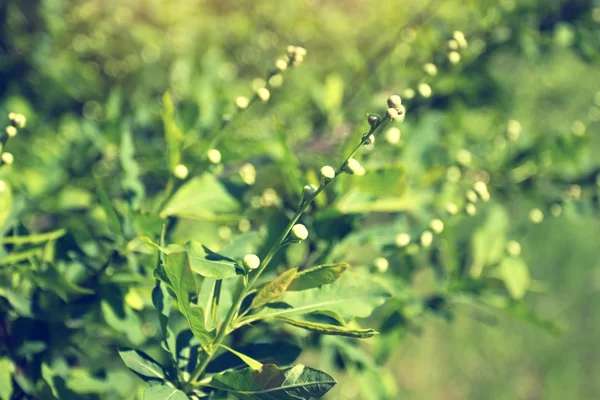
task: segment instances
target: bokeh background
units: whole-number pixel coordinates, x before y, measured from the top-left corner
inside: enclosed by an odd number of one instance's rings
[[[272,82],[270,102],[257,105],[239,118],[219,146],[227,173],[252,160],[259,173],[253,195],[260,198],[265,188],[276,188],[282,198],[295,190],[269,167],[294,164],[308,171],[342,157],[348,138],[363,133],[367,113],[381,111],[389,94],[400,93],[407,111],[399,142],[380,138],[368,161],[374,166],[402,161],[406,171],[405,186],[392,204],[335,203],[344,214],[361,214],[360,225],[376,227],[392,218],[396,224],[393,233],[426,227],[429,217],[443,213],[446,202],[458,195],[452,171],[487,180],[492,199],[475,217],[448,223],[440,249],[453,249],[448,243],[479,243],[472,246],[493,246],[485,232],[493,206],[499,208],[502,238],[519,241],[531,281],[523,301],[536,317],[519,315],[456,299],[451,320],[431,314],[383,341],[376,351],[389,353],[380,371],[393,399],[600,399],[600,252],[598,248],[600,175],[600,2],[589,0],[401,0],[393,1],[343,0],[234,1],[230,0],[2,0],[0,4],[0,116],[12,111],[26,114],[29,125],[6,148],[16,159],[4,177],[34,199],[39,211],[28,214],[25,224],[38,230],[54,226],[57,218],[84,212],[94,200],[94,181],[88,173],[93,164],[101,176],[108,177],[115,171],[123,129],[132,132],[146,195],[155,196],[164,186],[168,173],[160,111],[162,94],[169,90],[177,108],[178,123],[187,138],[183,161],[191,170],[205,158],[205,146],[225,114],[233,112],[236,96],[249,96],[290,43],[302,45],[309,51],[304,64]],[[341,381],[327,399],[378,399],[360,390],[370,373],[329,371]],[[431,291],[436,257],[416,257],[408,279],[417,291]],[[216,222],[204,222],[200,231],[181,225],[174,236],[190,236],[219,247],[229,236]],[[352,262],[368,264],[379,251],[354,253],[346,246],[337,250]],[[454,64],[449,57],[455,30],[463,32],[469,46],[457,48],[461,60]],[[308,365],[325,368],[329,363],[316,347],[301,356]],[[289,160],[279,144],[283,134],[297,159]],[[390,271],[402,270],[401,259],[391,257]],[[423,65],[435,63],[435,75]],[[543,220],[536,219],[535,208],[543,213]]]

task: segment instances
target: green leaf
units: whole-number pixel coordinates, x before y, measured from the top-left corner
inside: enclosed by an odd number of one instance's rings
[[[501,262],[498,272],[506,287],[511,296],[515,299],[521,299],[527,291],[531,283],[531,279],[528,268],[524,261],[519,257],[507,257]]]
[[[236,261],[228,257],[222,255],[211,250],[199,243],[194,241],[192,241],[185,244],[184,247],[189,256],[191,269],[195,272],[205,277],[220,279],[224,279],[233,277],[244,272],[238,265]]]
[[[254,370],[258,370],[262,368],[263,364],[256,360],[250,357],[230,348],[222,344],[219,346],[236,355],[238,357],[249,367]]]
[[[288,286],[288,291],[300,291],[318,287],[324,285],[329,284],[337,280],[349,267],[349,265],[345,263],[338,263],[334,264],[330,264],[317,266],[303,271],[297,274],[293,282]]]
[[[32,257],[41,256],[43,252],[43,247],[35,248],[23,251],[10,253],[9,255],[0,259],[0,265],[11,265],[30,260]]]
[[[170,386],[162,385],[158,385],[145,388],[143,396],[143,400],[187,400],[189,399],[184,392]]]
[[[23,236],[9,236],[2,239],[0,241],[3,244],[11,244],[15,245],[30,244],[38,244],[57,239],[65,235],[67,230],[61,229],[53,231],[44,233],[34,234]]]
[[[208,385],[215,388],[224,390],[243,400],[291,400],[319,398],[329,391],[337,382],[332,377],[325,373],[302,365],[298,365],[284,370],[275,365],[264,365],[262,369],[255,371],[249,368],[237,371],[230,371],[214,376]]]
[[[213,333],[208,331],[205,324],[205,315],[202,307],[190,303],[190,301],[195,301],[198,294],[198,290],[196,281],[192,271],[187,253],[180,252],[178,253],[172,253],[167,255],[164,269],[167,278],[176,296],[179,310],[183,313],[187,320],[193,333],[198,339],[203,347],[212,342],[213,337]]]
[[[213,175],[206,173],[202,175],[194,177],[183,185],[173,196],[160,213],[161,217],[175,216],[199,220],[220,221],[237,220],[240,207],[238,202]]]
[[[15,366],[12,361],[8,358],[0,358],[0,399],[10,399],[13,391],[12,384],[12,376],[15,371]]]
[[[472,235],[472,246],[473,260],[470,271],[472,277],[479,277],[484,267],[498,263],[504,255],[506,242],[506,236],[509,226],[509,220],[507,211],[501,205],[495,205],[490,208],[485,223]]]
[[[262,287],[262,288],[254,298],[249,308],[250,310],[261,307],[278,298],[281,297],[293,280],[295,279],[297,272],[297,268],[293,268],[286,271]]]
[[[121,133],[120,161],[125,175],[121,182],[122,186],[134,209],[139,209],[140,204],[145,195],[145,189],[140,179],[140,168],[135,158],[135,149],[131,131],[128,125],[124,123]]]
[[[358,338],[369,338],[379,333],[372,329],[356,329],[345,327],[302,320],[282,316],[277,318],[288,324],[304,329],[322,334],[344,336]]]
[[[25,296],[20,293],[4,287],[0,287],[0,297],[4,297],[13,308],[20,316],[29,317],[33,316],[32,312],[31,297]]]
[[[369,316],[375,308],[383,304],[390,296],[389,291],[381,284],[368,275],[351,272],[347,272],[334,282],[328,285],[302,291],[286,292],[280,297],[279,302],[287,304],[290,308],[272,307],[268,306],[260,310],[257,314],[249,316],[242,320],[247,323],[254,320],[284,316],[291,316],[322,312],[335,313],[339,314],[345,321],[357,317],[364,318]]]
[[[177,126],[175,120],[175,108],[170,95],[167,91],[163,96],[163,107],[161,112],[165,133],[165,137],[167,148],[167,153],[169,170],[173,171],[176,165],[180,164],[181,154],[181,147],[185,137],[183,135]]]
[[[93,290],[81,287],[77,285],[67,278],[58,270],[57,266],[52,263],[44,263],[40,265],[36,265],[36,270],[32,272],[32,279],[42,288],[52,291],[65,301],[68,302],[71,296],[93,294]]]
[[[115,209],[106,192],[98,179],[96,177],[96,193],[100,204],[106,215],[109,227],[111,231],[116,237],[121,238],[122,230],[121,221]]]
[[[0,179],[0,234],[3,234],[5,231],[5,226],[9,220],[11,214],[13,203],[13,197],[11,188],[8,183]]]
[[[47,364],[43,363],[41,367],[42,372],[42,376],[44,380],[49,385],[52,392],[53,396],[60,400],[78,400],[83,398],[78,395],[67,387],[65,379],[55,371]]]
[[[127,367],[142,379],[147,382],[155,382],[157,381],[162,382],[167,380],[166,375],[161,365],[143,352],[131,349],[125,349],[121,350],[118,350],[119,355]]]

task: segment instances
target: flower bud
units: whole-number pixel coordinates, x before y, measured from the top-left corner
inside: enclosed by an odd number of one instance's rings
[[[431,231],[427,230],[423,232],[420,238],[421,243],[422,247],[427,248],[430,246],[431,246],[433,239],[433,235]]]
[[[256,170],[254,166],[250,163],[246,163],[240,167],[238,171],[239,174],[243,182],[247,184],[248,185],[252,185],[255,183],[256,179]]]
[[[459,210],[457,205],[455,203],[449,202],[446,206],[446,210],[450,215],[454,215],[458,214]]]
[[[247,97],[243,96],[240,96],[236,98],[235,103],[238,108],[242,110],[247,108],[249,105],[249,100]]]
[[[24,115],[15,113],[9,113],[9,121],[16,127],[21,129],[25,127],[26,123],[26,118]]]
[[[346,163],[343,168],[343,171],[351,175],[360,175],[358,176],[364,175],[364,170],[363,168],[357,160],[353,158],[350,158]]]
[[[478,197],[476,193],[474,191],[470,190],[469,190],[466,195],[467,199],[472,203],[476,203],[478,201]]]
[[[432,93],[432,89],[431,88],[428,84],[424,83],[420,83],[417,87],[417,89],[419,93],[422,97],[427,98],[431,97]]]
[[[458,52],[454,51],[453,51],[448,54],[448,59],[451,64],[457,64],[459,63],[461,59],[461,56]]]
[[[321,178],[326,182],[328,182],[334,179],[335,177],[335,170],[330,166],[326,165],[321,168],[320,171]]]
[[[399,110],[399,108],[402,104],[400,96],[396,95],[393,95],[389,97],[387,101],[388,107],[393,108],[397,110]]]
[[[313,196],[317,191],[318,190],[317,186],[316,186],[312,184],[308,184],[303,187],[303,194],[302,194],[304,199],[308,199],[313,197]]]
[[[435,64],[431,63],[426,63],[423,67],[424,71],[429,75],[432,76],[436,76],[438,72],[438,70]]]
[[[175,166],[173,173],[175,177],[182,180],[187,178],[189,172],[187,167],[183,164],[179,164]]]
[[[378,125],[380,120],[380,116],[376,114],[369,114],[367,120],[368,118],[368,122],[371,127],[375,127]]]
[[[414,89],[410,88],[406,88],[402,93],[404,98],[409,99],[409,100],[414,98],[416,94]]]
[[[243,258],[243,263],[244,267],[248,270],[254,270],[260,267],[260,259],[257,255],[253,254],[246,254]]]
[[[362,140],[363,140],[365,145],[371,145],[375,143],[375,137],[374,135],[369,133],[365,133],[364,135],[363,133]]]
[[[465,207],[465,211],[469,216],[473,216],[475,215],[477,210],[475,205],[472,203],[468,203]]]
[[[562,213],[562,207],[560,204],[556,203],[552,205],[550,209],[551,213],[554,217],[559,217]]]
[[[535,208],[530,211],[529,216],[530,221],[535,224],[540,224],[544,219],[544,215],[542,211],[538,208]]]
[[[388,270],[389,266],[389,262],[386,258],[382,257],[377,257],[374,261],[375,266],[379,272],[384,273]]]
[[[387,111],[387,115],[391,120],[395,120],[398,119],[400,114],[399,113],[395,108],[388,108]]]
[[[207,152],[207,157],[210,162],[214,164],[218,164],[221,162],[222,158],[222,156],[219,150],[215,149],[209,149]]]
[[[257,90],[257,94],[261,101],[266,102],[268,101],[270,97],[270,93],[268,89],[263,87]]]
[[[521,253],[521,246],[519,242],[514,240],[510,240],[509,242],[508,240],[506,247],[507,251],[510,255],[514,257],[518,257]]]
[[[444,228],[444,222],[439,219],[433,219],[430,223],[430,227],[435,233],[439,234],[443,232]]]
[[[466,38],[463,32],[459,31],[454,31],[453,33],[453,37],[455,41],[456,41],[460,48],[466,48],[468,45]]]
[[[230,240],[232,236],[232,232],[231,228],[225,225],[221,226],[217,229],[217,234],[221,239],[226,241]]]
[[[11,154],[13,153],[5,152],[3,154],[2,152],[1,158],[2,162],[8,165],[9,165],[13,164],[14,158],[15,157]]]
[[[291,234],[291,235],[293,239],[302,241],[307,239],[309,233],[308,232],[307,228],[302,224],[296,224],[292,227]]]
[[[245,219],[241,219],[238,224],[238,230],[242,233],[246,233],[250,231],[251,229],[251,224],[249,220],[244,218]]]
[[[395,127],[390,127],[385,133],[385,138],[388,143],[393,145],[399,143],[401,138],[401,132],[399,128]]]
[[[458,50],[459,46],[458,42],[456,40],[452,39],[448,41],[448,48],[451,50]]]
[[[275,63],[275,66],[278,71],[283,71],[287,69],[288,64],[286,60],[282,59],[278,59]]]
[[[404,247],[408,245],[411,241],[411,238],[409,234],[405,233],[399,233],[395,238],[395,242],[396,246],[400,247]]]
[[[12,126],[7,126],[5,130],[8,137],[13,137],[17,135],[17,130],[14,126],[10,125]]]
[[[517,141],[520,136],[520,132],[521,134],[522,127],[519,121],[515,120],[509,120],[507,124],[507,135],[510,140]]]

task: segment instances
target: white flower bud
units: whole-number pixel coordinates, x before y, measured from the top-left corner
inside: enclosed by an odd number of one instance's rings
[[[26,118],[24,115],[15,113],[9,113],[9,121],[13,124],[18,128],[24,128],[26,124]]]
[[[458,214],[459,210],[458,206],[454,203],[450,202],[446,205],[446,210],[449,214],[454,216],[454,215]]]
[[[189,171],[187,167],[183,164],[179,164],[175,166],[173,173],[175,177],[182,180],[187,178]]]
[[[401,132],[399,128],[395,127],[390,127],[385,133],[385,138],[388,143],[394,145],[399,143],[401,138]]]
[[[373,145],[375,142],[375,136],[372,134],[371,134],[365,133],[362,138],[365,142],[363,143],[366,145]]]
[[[379,272],[384,273],[388,270],[389,266],[389,262],[386,258],[382,257],[377,257],[374,261],[375,266]]]
[[[278,59],[275,63],[275,66],[278,71],[283,71],[287,69],[288,64],[286,60],[282,59]]]
[[[268,89],[263,87],[257,90],[257,94],[261,101],[266,102],[268,101],[270,97],[270,93]]]
[[[275,88],[281,87],[283,83],[283,78],[282,74],[276,74],[269,78],[268,84]]]
[[[294,57],[296,53],[296,46],[290,45],[287,48],[287,53],[290,58]]]
[[[465,149],[460,149],[457,153],[456,158],[459,163],[463,165],[468,166],[472,163],[472,153]]]
[[[453,33],[453,37],[454,39],[458,44],[460,48],[466,48],[468,45],[466,38],[463,32],[459,31],[454,31]]]
[[[3,180],[0,180],[0,194],[5,192],[6,191],[8,186],[7,185]]]
[[[354,175],[359,175],[364,174],[364,170],[363,168],[357,160],[353,158],[350,158],[346,163],[343,169],[343,171],[349,174]]]
[[[256,179],[256,170],[254,166],[250,163],[246,163],[240,167],[238,171],[239,174],[243,182],[247,184],[248,185],[252,185],[255,183]]]
[[[456,166],[451,166],[447,169],[446,173],[446,177],[448,181],[455,183],[459,182],[460,179],[462,175],[460,168]]]
[[[451,50],[458,50],[459,46],[458,42],[456,40],[452,39],[448,41],[448,48]]]
[[[448,59],[451,64],[457,64],[459,63],[461,59],[461,55],[457,52],[455,51],[451,51],[448,55]]]
[[[584,135],[586,131],[586,127],[584,123],[579,120],[575,120],[572,125],[571,132],[576,136],[580,137]]]
[[[400,114],[399,113],[395,108],[388,108],[387,111],[387,115],[391,120],[395,120],[398,119]]]
[[[222,158],[222,156],[219,150],[215,149],[209,149],[207,152],[207,157],[210,162],[214,164],[218,164],[221,162]]]
[[[217,234],[221,239],[226,241],[231,239],[232,235],[232,231],[230,227],[223,225],[225,226],[220,226],[217,231]]]
[[[554,217],[559,217],[562,213],[562,206],[559,204],[553,204],[550,209],[551,213]]]
[[[507,135],[509,139],[514,141],[518,140],[519,137],[522,129],[521,125],[519,121],[513,120],[509,120],[507,126]]]
[[[431,97],[432,93],[432,89],[428,84],[424,83],[420,83],[417,87],[417,89],[419,93],[422,97],[427,98]]]
[[[411,238],[409,234],[405,233],[399,233],[395,238],[395,242],[396,246],[400,247],[404,247],[408,245],[411,241]]]
[[[307,55],[307,51],[304,47],[300,46],[296,46],[296,55],[298,56],[305,57]]]
[[[307,228],[302,224],[296,224],[292,227],[291,234],[292,238],[296,240],[306,240],[309,234]]]
[[[402,102],[400,96],[396,95],[393,95],[388,98],[387,103],[390,108],[393,108],[399,111],[399,109],[402,104]]]
[[[436,76],[438,72],[438,70],[435,64],[431,63],[426,63],[423,67],[424,71],[429,75],[432,76]]]
[[[439,219],[433,219],[430,223],[430,227],[435,233],[439,234],[443,232],[444,228],[444,222]]]
[[[514,257],[518,257],[521,253],[521,246],[519,242],[514,240],[510,240],[509,242],[508,240],[506,247],[508,254]]]
[[[245,219],[240,220],[238,224],[238,230],[242,233],[246,233],[250,231],[251,229],[251,224],[249,220],[244,218]]]
[[[13,126],[7,126],[5,130],[7,135],[10,137],[13,137],[17,135],[17,129]]]
[[[409,100],[414,98],[416,94],[414,89],[410,88],[408,88],[404,90],[403,93],[402,92],[404,98],[409,99]]]
[[[422,247],[427,248],[430,246],[431,246],[433,239],[433,235],[431,231],[427,230],[423,232],[420,238],[420,240]]]
[[[235,103],[238,108],[244,110],[242,109],[246,109],[249,105],[249,100],[247,97],[243,96],[240,96],[236,98]]]
[[[465,209],[466,213],[470,216],[474,216],[475,215],[477,211],[476,206],[472,203],[468,203],[465,207]]]
[[[538,208],[533,208],[529,213],[529,218],[532,223],[536,224],[540,224],[544,219],[544,215],[542,211]]]
[[[303,187],[303,198],[305,199],[312,198],[315,193],[316,193],[318,189],[317,186],[316,186],[312,184],[308,184]]]
[[[472,203],[476,203],[478,201],[478,197],[475,191],[469,190],[466,194],[466,198]]]
[[[14,160],[14,156],[11,154],[13,153],[5,152],[1,154],[1,159],[5,164],[9,165],[13,164]]]
[[[321,168],[320,171],[321,178],[326,182],[328,182],[334,179],[335,177],[335,170],[330,166],[326,165]]]
[[[260,267],[260,259],[257,255],[253,254],[246,254],[243,258],[243,263],[244,267],[248,270],[254,270]]]

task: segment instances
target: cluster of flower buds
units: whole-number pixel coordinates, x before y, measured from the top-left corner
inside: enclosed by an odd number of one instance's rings
[[[387,114],[390,119],[395,120],[397,119],[405,113],[405,108],[402,104],[401,97],[397,95],[393,95],[388,98],[387,102],[388,106]]]
[[[287,53],[289,58],[289,64],[294,67],[296,67],[300,65],[304,60],[305,55],[306,56],[307,52],[305,48],[300,46],[294,46],[290,45],[287,49]]]
[[[24,128],[26,124],[26,119],[24,115],[12,112],[8,114],[8,118],[12,126],[13,126],[20,129]]]

